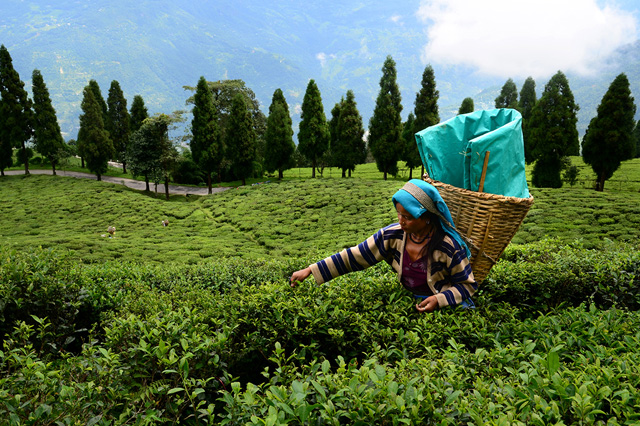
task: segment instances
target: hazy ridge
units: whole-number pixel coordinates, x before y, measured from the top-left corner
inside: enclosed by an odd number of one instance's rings
[[[72,0],[38,1],[4,0],[0,8],[0,42],[10,50],[16,68],[30,91],[32,70],[37,68],[43,72],[66,139],[76,136],[82,89],[91,78],[96,79],[106,96],[111,80],[118,80],[129,102],[137,94],[143,95],[151,113],[184,109],[188,94],[182,86],[195,84],[201,74],[210,80],[240,78],[255,91],[266,112],[275,88],[282,88],[290,105],[295,124],[299,121],[299,107],[309,78],[315,79],[322,93],[326,115],[348,90],[353,90],[366,126],[373,111],[384,58],[390,53],[397,63],[398,81],[403,97],[403,118],[411,111],[425,65],[419,56],[426,41],[424,26],[414,15],[420,2],[331,1],[318,4],[287,0],[268,5],[255,0],[186,1],[144,0],[135,2],[119,0],[109,2]],[[614,75],[626,72],[636,98],[640,98],[640,42],[622,48],[612,56],[605,71],[594,77],[567,75],[579,106],[579,129],[582,134]],[[433,64],[440,96],[439,104],[443,120],[453,116],[464,97],[473,96],[477,109],[490,108],[506,78],[480,76],[463,67],[443,67]],[[538,92],[542,91],[547,80],[536,79]],[[523,80],[515,79],[519,90]]]

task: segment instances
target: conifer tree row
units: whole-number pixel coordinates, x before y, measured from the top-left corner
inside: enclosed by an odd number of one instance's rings
[[[278,180],[283,179],[283,172],[293,166],[293,154],[295,150],[295,146],[293,139],[292,121],[289,112],[288,106],[282,90],[278,88],[274,92],[270,106],[265,137],[265,151],[264,158],[265,170],[270,173],[278,171]]]
[[[516,85],[514,81],[510,77],[503,86],[499,95],[495,100],[495,108],[509,108],[516,109],[518,106],[518,94]]]
[[[468,97],[464,99],[463,100],[460,107],[458,111],[458,115],[460,115],[474,112],[475,108],[474,102],[472,98]]]
[[[198,81],[194,98],[193,118],[191,125],[192,136],[190,146],[193,159],[205,175],[208,188],[208,193],[212,194],[212,175],[215,171],[219,176],[219,170],[223,159],[224,151],[224,147],[218,124],[218,116],[216,108],[213,101],[213,95],[203,75]]]
[[[298,140],[298,148],[303,155],[311,162],[312,172],[312,178],[315,178],[317,168],[319,160],[325,152],[329,149],[330,135],[320,92],[314,80],[312,78],[308,83],[302,105],[301,120],[299,127]]]
[[[438,106],[439,92],[436,88],[435,74],[431,65],[428,65],[423,72],[420,91],[416,94],[414,113],[410,114],[404,126],[403,132],[404,148],[403,159],[410,172],[410,177],[411,180],[413,168],[423,165],[414,136],[416,133],[440,122],[439,110]]]
[[[62,137],[55,110],[51,102],[48,90],[41,73],[39,70],[34,70],[32,74],[33,107],[34,111],[34,141],[36,149],[39,153],[50,161],[53,175],[56,175],[56,166],[60,157],[62,156],[65,145]]]
[[[401,114],[402,109],[400,92],[396,81],[397,79],[396,65],[391,56],[387,56],[382,68],[382,76],[380,82],[380,88],[373,114],[369,123],[369,137],[368,141],[370,150],[376,161],[378,170],[383,173],[383,177],[386,181],[388,174],[396,175],[398,171],[397,162],[402,151],[401,140],[402,125]]]
[[[525,160],[527,164],[529,164],[534,161],[531,151],[529,139],[529,120],[531,116],[533,108],[537,102],[537,97],[535,89],[535,82],[532,77],[528,77],[525,81],[520,92],[520,99],[518,105],[518,109],[522,116],[522,127],[525,152]]]
[[[101,180],[102,175],[107,171],[108,163],[109,159],[113,157],[115,153],[112,142],[107,131],[104,129],[104,119],[105,115],[101,105],[94,95],[95,90],[90,83],[85,88],[83,92],[83,98],[81,106],[83,112],[80,118],[80,127],[78,135],[78,150],[85,160],[88,168],[91,172],[96,174],[97,180]]]
[[[636,108],[627,77],[624,73],[616,77],[603,97],[597,109],[597,115],[590,122],[582,142],[582,155],[585,162],[591,166],[597,177],[596,182],[596,191],[603,191],[605,183],[620,166],[621,161],[633,158],[635,151],[635,144],[633,132],[635,123],[634,119]]]
[[[545,187],[558,188],[562,186],[561,173],[563,169],[564,157],[578,155],[579,151],[578,131],[576,126],[579,107],[575,101],[565,74],[559,71],[548,82],[541,97],[534,106],[527,124],[528,128],[528,142],[531,158],[536,161],[532,173],[532,184],[537,187]]]
[[[4,168],[12,166],[12,149],[17,147],[21,150],[25,168],[25,174],[29,174],[29,164],[26,143],[33,135],[33,119],[32,102],[26,91],[18,73],[14,68],[10,54],[4,45],[0,45],[0,119],[0,156],[0,172],[4,176]]]
[[[242,185],[246,185],[246,178],[252,175],[253,171],[253,163],[255,159],[257,139],[252,116],[245,102],[245,97],[239,93],[233,98],[229,118],[228,127],[225,139],[225,143],[234,176],[242,181]]]
[[[127,172],[126,152],[128,147],[130,134],[130,117],[127,108],[127,102],[118,82],[113,80],[109,89],[107,102],[108,112],[108,120],[106,123],[106,129],[109,133],[112,140],[115,152],[115,160],[121,163],[123,167],[123,173]]]
[[[366,158],[366,145],[363,139],[364,133],[364,129],[362,119],[358,111],[353,91],[349,90],[341,101],[335,108],[337,115],[335,118],[334,130],[331,141],[331,154],[333,158],[332,164],[342,170],[342,177],[346,177],[348,172],[350,177],[357,164],[363,163]]]

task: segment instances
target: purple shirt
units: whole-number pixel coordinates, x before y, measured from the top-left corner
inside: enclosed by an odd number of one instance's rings
[[[404,287],[415,295],[424,296],[431,296],[433,294],[427,283],[427,265],[425,261],[425,257],[422,257],[413,262],[405,248],[403,256],[401,281]]]

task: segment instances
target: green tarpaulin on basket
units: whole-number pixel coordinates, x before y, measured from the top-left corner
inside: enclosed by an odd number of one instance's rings
[[[513,109],[492,109],[459,115],[451,119],[418,132],[415,136],[423,164],[430,178],[461,188],[478,191],[486,151],[490,152],[483,192],[528,199],[529,193],[525,175],[524,146],[522,131],[522,118],[520,113]]]

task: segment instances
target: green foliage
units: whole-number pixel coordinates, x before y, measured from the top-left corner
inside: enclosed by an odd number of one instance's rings
[[[191,137],[190,147],[194,162],[200,167],[206,176],[209,192],[212,193],[212,175],[215,171],[219,173],[224,154],[224,144],[220,134],[217,112],[213,101],[213,97],[206,80],[203,76],[199,79],[194,97],[194,107],[192,111],[193,117],[191,124],[192,139]]]
[[[102,117],[104,126],[106,131],[107,130],[109,119],[108,106],[105,101],[98,83],[95,79],[91,79],[88,84],[89,89],[90,89],[94,96],[95,100],[99,106],[99,109],[102,113]]]
[[[625,74],[621,74],[616,77],[603,97],[601,103],[598,107],[598,114],[591,121],[583,139],[582,148],[582,153],[585,163],[589,164],[598,177],[597,184],[597,190],[602,191],[606,180],[612,177],[622,161],[633,158],[635,147],[633,133],[635,122],[634,118],[636,109],[627,78]]]
[[[246,183],[246,178],[252,175],[253,171],[253,165],[256,155],[256,146],[257,142],[252,119],[252,116],[245,103],[244,98],[241,94],[237,94],[234,98],[228,123],[225,142],[227,155],[230,162],[235,177],[241,179],[244,186]]]
[[[341,169],[344,178],[348,169],[350,175],[354,171],[357,165],[363,163],[366,158],[366,145],[363,139],[364,133],[363,123],[355,101],[355,94],[349,89],[338,110],[339,114],[335,126],[335,137],[332,137],[331,153],[333,157],[333,165]]]
[[[535,163],[532,172],[532,182],[533,186],[540,188],[546,187],[551,188],[558,188],[562,187],[562,181],[560,172],[562,169],[563,164],[565,164],[564,158],[560,158],[553,156],[543,158],[539,158]]]
[[[48,90],[43,78],[39,70],[34,70],[32,75],[33,97],[34,123],[34,139],[36,150],[42,155],[47,158],[52,166],[53,172],[55,174],[56,165],[64,150],[64,143],[56,116],[56,112],[52,105]]]
[[[156,183],[164,182],[166,198],[169,199],[168,185],[170,177],[179,161],[179,155],[168,134],[169,127],[177,118],[163,114],[157,114],[145,121],[138,131],[132,135],[128,153],[131,172],[134,176],[144,176],[148,188],[149,178]]]
[[[528,149],[530,158],[541,164],[534,166],[532,182],[534,186],[559,188],[563,185],[560,177],[562,158],[571,155],[577,155],[579,150],[578,133],[576,126],[578,106],[575,101],[566,76],[559,70],[548,82],[540,99],[534,106],[527,124]]]
[[[474,111],[475,109],[474,102],[472,98],[468,97],[464,99],[463,100],[460,107],[458,111],[458,115],[470,113]]]
[[[514,81],[510,77],[503,86],[499,95],[495,100],[495,108],[512,108],[514,109],[518,107],[518,94],[516,85]]]
[[[135,95],[131,106],[130,113],[130,135],[139,130],[143,123],[146,118],[148,118],[148,112],[143,99],[141,95]]]
[[[634,245],[610,245],[603,249],[587,249],[578,241],[568,244],[562,243],[558,238],[530,244],[526,246],[511,246],[502,257],[503,261],[498,263],[492,270],[489,277],[483,282],[483,290],[491,295],[492,302],[504,301],[524,309],[530,308],[534,311],[545,310],[544,306],[558,307],[564,304],[577,306],[586,301],[591,301],[601,308],[623,307],[637,311],[640,307],[640,288],[637,284],[637,276],[640,265],[640,256],[634,253]]]
[[[101,175],[107,171],[107,167],[108,161],[114,156],[114,148],[108,132],[104,128],[104,118],[106,115],[106,104],[101,96],[98,100],[95,95],[97,84],[93,79],[84,89],[83,94],[82,107],[83,113],[80,117],[80,129],[78,135],[78,149],[81,156],[85,159],[87,167],[91,172],[96,174],[98,180],[101,180]],[[104,111],[100,103],[104,104]]]
[[[15,164],[18,166],[28,164],[28,163],[34,156],[33,148],[27,147],[24,149],[19,149],[15,151],[16,156],[15,160]]]
[[[320,92],[314,80],[312,78],[307,86],[301,109],[301,121],[299,126],[298,141],[298,150],[311,162],[312,172],[312,177],[315,177],[315,170],[322,155],[329,149],[330,135]]]
[[[410,172],[409,179],[413,178],[412,173],[414,168],[422,166],[422,162],[415,138],[415,118],[413,113],[409,113],[407,120],[404,124],[402,133],[403,147],[403,153],[402,158]]]
[[[217,112],[222,141],[227,138],[227,132],[229,128],[229,122],[232,112],[234,99],[237,95],[241,95],[250,114],[252,119],[253,127],[258,145],[262,145],[264,136],[266,129],[266,118],[260,107],[260,103],[257,99],[255,93],[246,84],[243,80],[237,79],[232,80],[221,80],[213,82],[207,82],[210,90],[213,95],[214,106]],[[195,91],[196,87],[184,86],[184,90]],[[194,101],[194,97],[189,97],[185,103],[192,104]],[[260,155],[262,151],[260,148]]]
[[[416,95],[414,113],[415,121],[411,132],[416,133],[440,122],[438,106],[439,92],[436,88],[436,84],[434,71],[431,65],[427,65],[422,75],[421,87],[419,91]]]
[[[520,99],[518,105],[518,109],[522,115],[522,127],[525,151],[525,160],[527,164],[531,164],[534,160],[531,150],[532,150],[529,133],[529,120],[532,114],[532,111],[537,102],[537,97],[535,89],[535,82],[532,77],[528,77],[525,81],[520,92]]]
[[[635,124],[634,130],[633,137],[635,141],[635,153],[634,157],[636,158],[640,158],[640,119],[639,122]]]
[[[0,169],[2,170],[11,165],[10,159],[5,156],[9,154],[9,147],[21,148],[26,158],[26,142],[31,138],[33,131],[33,120],[32,101],[30,100],[18,73],[14,68],[10,54],[4,45],[0,45],[0,117],[2,121],[0,125],[0,142],[3,147],[1,151],[3,157],[0,161]],[[25,158],[25,173],[28,173],[28,160]]]
[[[112,80],[109,90],[107,102],[108,110],[108,118],[105,127],[109,133],[112,140],[116,156],[115,159],[123,163],[123,172],[126,173],[126,154],[129,142],[130,134],[130,116],[127,107],[127,102],[121,89],[118,81]]]
[[[198,185],[203,182],[203,177],[199,167],[193,160],[191,150],[183,150],[182,155],[178,161],[175,169],[172,174],[172,181],[182,183],[180,184]]]
[[[56,341],[57,319],[32,316],[29,322],[7,317],[15,331],[4,338],[0,359],[0,415],[16,423],[37,420],[39,424],[54,424],[55,419],[91,424],[190,423],[194,424],[249,423],[255,420],[301,423],[317,418],[329,423],[378,423],[383,419],[393,423],[481,423],[536,424],[611,421],[622,423],[636,419],[639,383],[635,372],[640,346],[640,316],[636,310],[640,301],[636,280],[640,267],[637,245],[615,245],[601,252],[551,241],[511,248],[493,269],[476,300],[477,310],[445,309],[426,316],[415,312],[413,299],[398,285],[394,273],[385,265],[341,277],[322,287],[307,283],[292,290],[285,277],[310,259],[261,261],[217,260],[199,265],[138,265],[123,261],[83,266],[49,251],[23,255],[1,250],[2,290],[48,271],[53,278],[44,278],[34,295],[50,287],[71,294],[74,288],[83,287],[86,303],[101,312],[82,349],[74,353],[52,352],[40,343]],[[20,275],[5,274],[17,264]]]
[[[269,115],[267,121],[267,127],[265,137],[265,153],[264,158],[265,168],[267,172],[272,173],[277,170],[279,179],[282,179],[284,171],[292,167],[293,163],[292,156],[296,149],[293,139],[292,121],[289,112],[288,106],[281,89],[276,89],[273,95],[271,104],[269,108]]]
[[[385,181],[388,174],[396,175],[398,171],[397,163],[402,152],[402,142],[401,138],[402,126],[401,113],[402,109],[400,92],[396,81],[397,75],[395,61],[388,55],[382,67],[382,76],[380,80],[380,90],[376,100],[374,111],[369,123],[369,134],[368,139],[369,149],[375,160],[379,171],[383,172]]]

